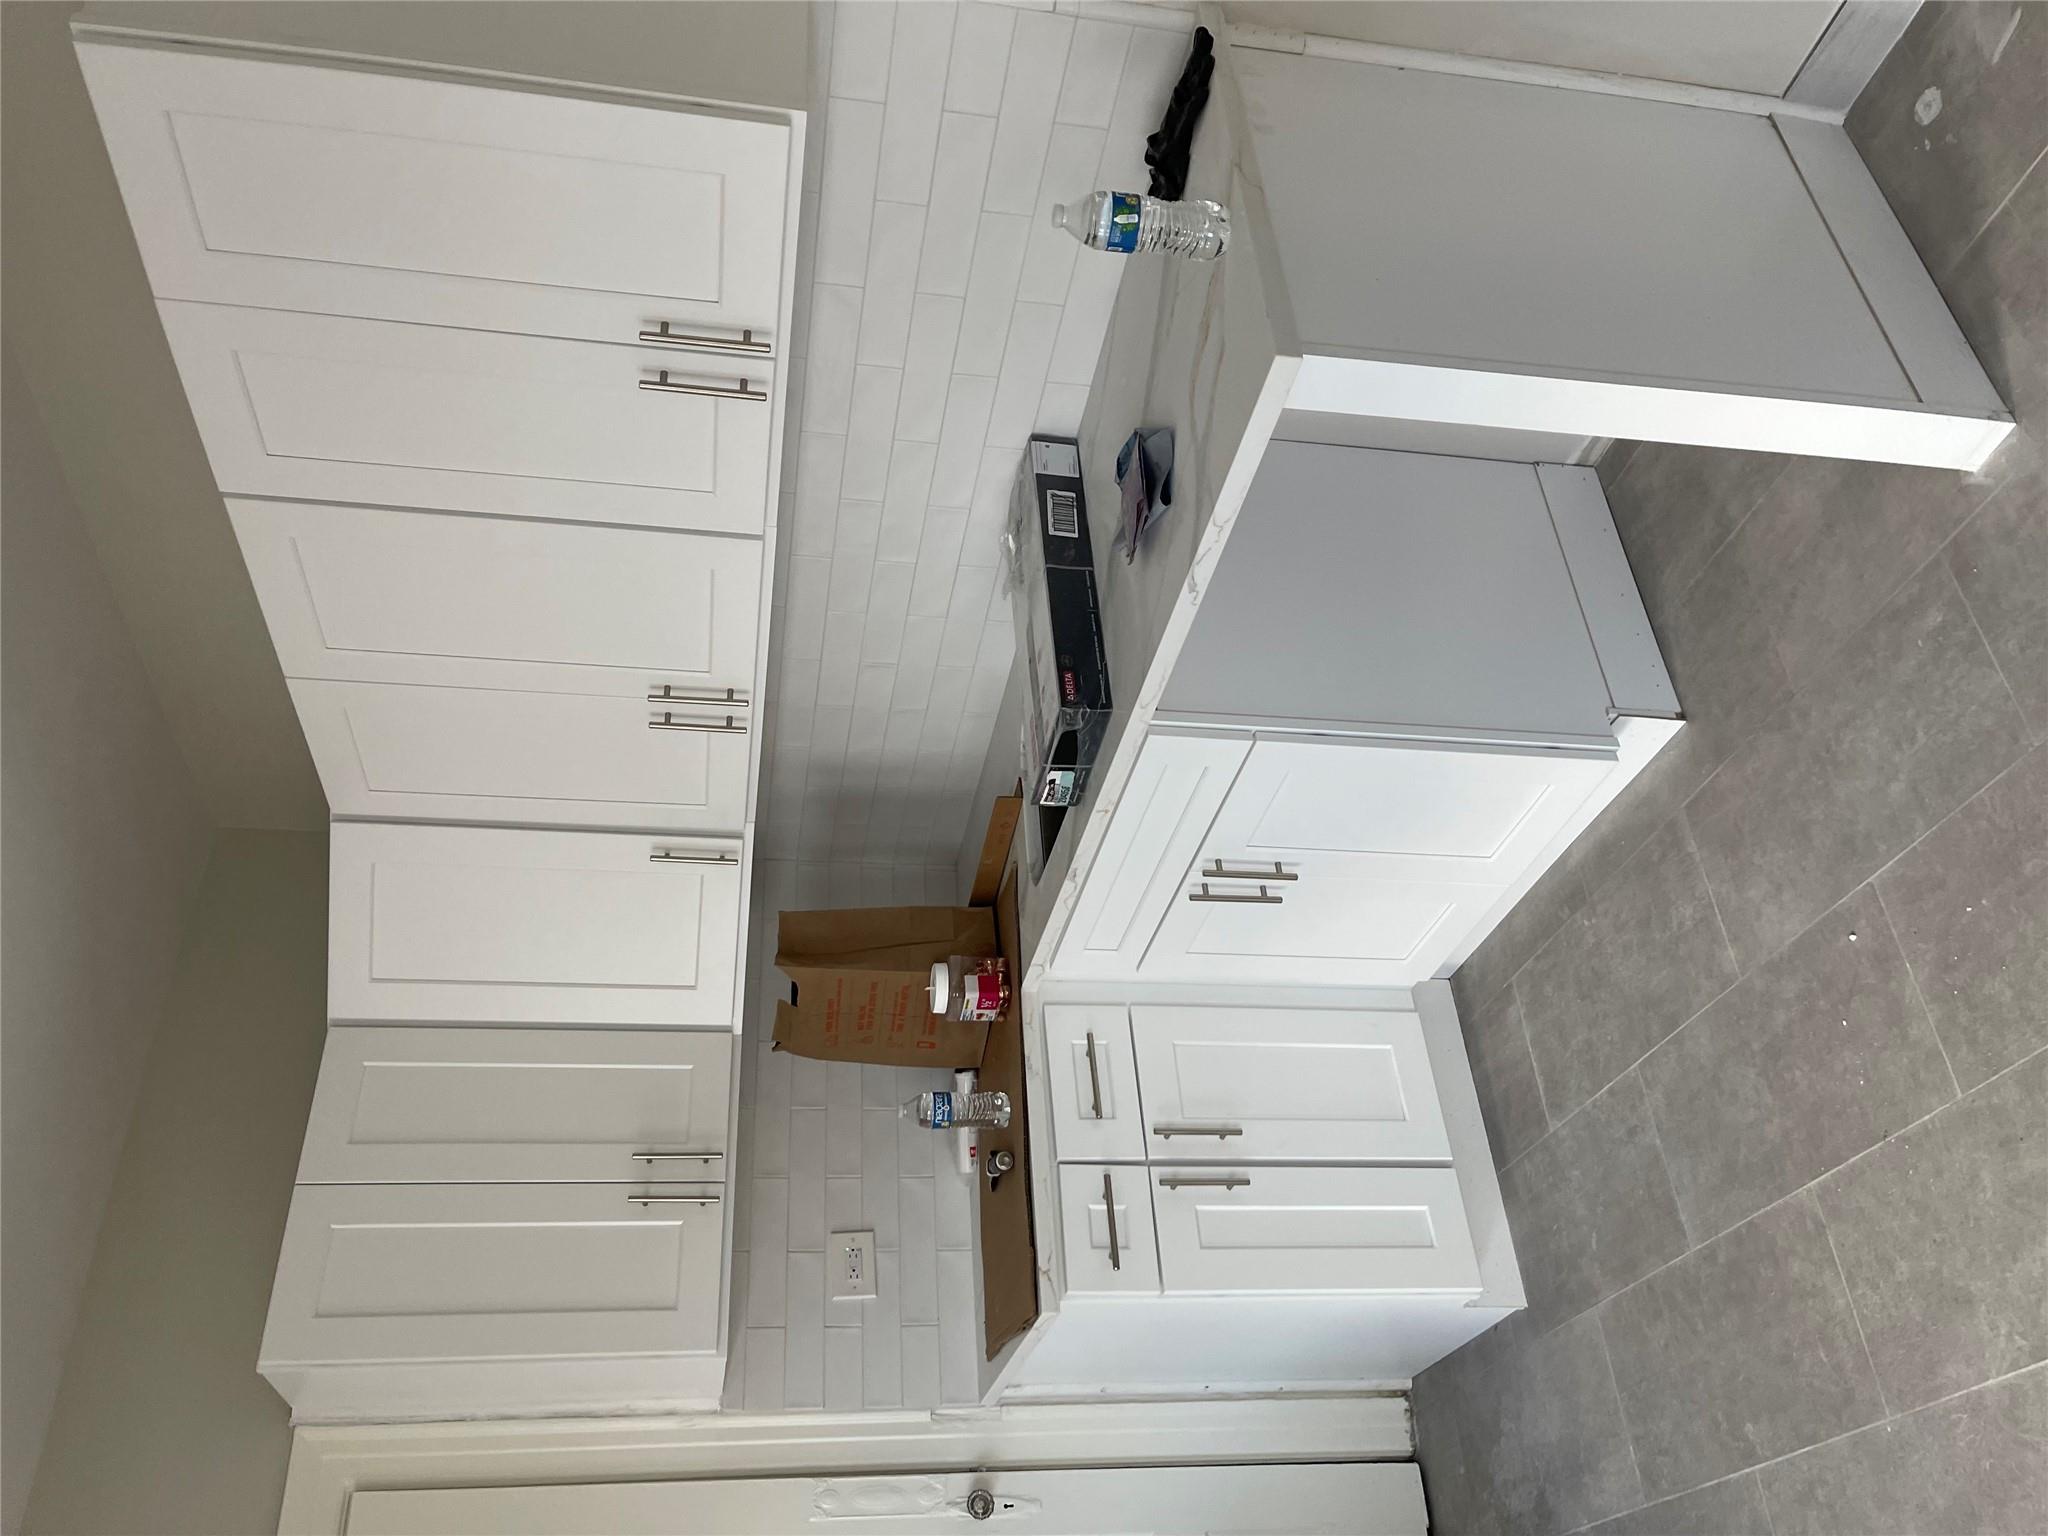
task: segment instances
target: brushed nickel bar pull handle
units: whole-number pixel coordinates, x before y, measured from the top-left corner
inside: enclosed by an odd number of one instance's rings
[[[1120,1247],[1115,1212],[1115,1203],[1111,1175],[1106,1170],[1103,1175],[1103,1192],[1108,1231],[1110,1263],[1113,1271],[1120,1271]]]
[[[1227,1124],[1207,1125],[1169,1122],[1153,1124],[1152,1133],[1161,1139],[1171,1139],[1176,1136],[1214,1137],[1220,1140],[1243,1136],[1245,1130],[1239,1125]]]
[[[1190,902],[1228,904],[1254,904],[1277,905],[1283,904],[1283,896],[1269,893],[1264,883],[1257,886],[1257,894],[1212,893],[1206,880],[1201,882],[1199,892],[1189,892],[1187,898]]]
[[[626,1201],[637,1206],[715,1206],[720,1198],[714,1194],[629,1194]]]
[[[650,862],[671,862],[704,865],[738,866],[739,858],[725,854],[695,854],[667,848],[657,848],[650,852]]]
[[[749,728],[745,723],[737,722],[731,714],[726,715],[723,724],[711,721],[678,720],[671,711],[663,711],[659,719],[651,719],[647,722],[649,729],[688,731],[719,734],[745,734]]]
[[[642,1151],[631,1153],[632,1159],[652,1164],[659,1161],[697,1161],[701,1162],[722,1161],[725,1154],[716,1152],[695,1154],[646,1152]]]
[[[1086,1033],[1086,1054],[1090,1077],[1093,1117],[1099,1121],[1104,1118],[1095,1036],[1092,1030]]]
[[[650,690],[646,696],[648,702],[722,706],[730,708],[750,708],[750,700],[738,695],[735,689],[727,688],[722,694],[714,693],[698,695],[678,691],[671,685],[664,684]]]
[[[1269,871],[1261,869],[1235,870],[1226,867],[1220,857],[1213,860],[1210,866],[1201,872],[1205,879],[1276,882],[1297,882],[1300,878],[1299,873],[1284,870],[1280,862],[1274,861]]]
[[[739,339],[685,333],[673,331],[670,322],[661,320],[655,330],[641,329],[638,333],[638,340],[644,343],[670,346],[690,350],[725,353],[735,353],[767,356],[772,353],[772,343],[765,340],[756,340],[752,328],[743,329]]]
[[[643,376],[638,380],[638,387],[643,390],[749,401],[765,401],[769,398],[766,391],[753,389],[749,378],[743,376],[736,388],[697,383],[672,382],[669,369],[659,369],[654,378]]]
[[[1160,1188],[1171,1189],[1196,1188],[1214,1188],[1231,1189],[1249,1187],[1251,1181],[1248,1176],[1234,1173],[1229,1175],[1206,1177],[1171,1175],[1162,1177],[1158,1180]]]

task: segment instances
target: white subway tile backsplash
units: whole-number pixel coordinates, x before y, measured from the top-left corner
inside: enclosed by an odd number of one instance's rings
[[[843,738],[834,743],[821,739],[820,728],[828,709],[837,710],[843,725],[850,710],[860,659],[860,645],[867,619],[855,597],[848,597],[842,606],[826,615],[824,653],[820,660],[820,709],[814,715],[812,753],[814,757],[844,750]],[[856,552],[840,551],[846,557],[848,570],[864,570],[863,557]],[[841,556],[835,555],[835,580]]]
[[[990,447],[1022,448],[1035,428],[1050,357],[1062,314],[1060,305],[1018,303],[1013,307],[986,438]]]
[[[1107,128],[1117,99],[1132,29],[1122,24],[1083,19],[1076,27],[1056,105],[1055,118],[1058,123]]]
[[[1048,371],[1049,381],[1085,385],[1092,383],[1126,258],[1109,252],[1082,250],[1076,264]]]
[[[1051,435],[1074,437],[1078,435],[1089,394],[1088,384],[1047,383],[1039,408],[1038,430]]]
[[[988,210],[1019,214],[1030,213],[1038,187],[1066,60],[1076,26],[1072,18],[1054,13],[1034,13],[1018,17],[1006,71],[983,207]]]
[[[970,1175],[959,1172],[956,1162],[949,1158],[941,1158],[935,1168],[935,1243],[941,1254],[951,1250],[971,1248],[973,1239],[971,1203],[975,1188]]]
[[[862,1138],[864,1126],[860,1112],[847,1106],[834,1106],[827,1109],[825,1172],[830,1180],[861,1176],[864,1164]]]
[[[824,1329],[825,1351],[824,1408],[828,1412],[850,1412],[862,1410],[863,1403],[862,1330],[857,1326],[832,1326]]]
[[[802,424],[806,431],[845,434],[849,418],[862,292],[857,286],[817,283],[811,290],[810,347],[804,364],[806,380]]]
[[[981,4],[963,4],[958,9],[945,93],[945,105],[948,110],[994,114],[999,107],[1011,47],[1015,16],[1007,7]]]
[[[999,371],[1009,318],[1022,268],[1029,221],[1024,215],[991,211],[980,214],[953,367],[955,375],[980,375],[993,378]]]
[[[883,109],[878,102],[834,98],[829,107],[830,127],[826,141],[814,277],[818,284],[858,285],[865,282]],[[811,346],[815,349],[816,329],[813,325]]]
[[[929,1177],[904,1177],[899,1180],[901,1205],[899,1249],[903,1290],[900,1305],[900,1318],[905,1324],[937,1323],[938,1317],[934,1181]],[[940,1133],[925,1131],[925,1135],[934,1141],[941,1139]]]
[[[1052,129],[1036,203],[1031,211],[1025,257],[1017,295],[1023,301],[1059,305],[1065,302],[1076,257],[1083,248],[1066,230],[1051,223],[1051,209],[1055,203],[1072,203],[1094,189],[1106,134],[1100,129],[1061,124]]]
[[[826,1195],[828,1242],[831,1234],[864,1231],[862,1209],[862,1180],[858,1175],[850,1177],[828,1177]]]
[[[965,295],[974,238],[986,187],[996,125],[993,117],[950,111],[941,118],[917,287],[920,293]]]
[[[901,367],[905,360],[917,274],[927,215],[923,205],[879,200],[874,209],[857,361],[862,364]]]
[[[856,368],[841,486],[842,499],[875,503],[875,521],[879,523],[880,505],[886,495],[889,464],[901,377],[900,369],[862,366]]]
[[[1174,85],[1188,56],[1189,42],[1184,34],[1141,27],[1134,29],[1109,122],[1098,185],[1117,190],[1144,191],[1150,180],[1143,158],[1146,137],[1159,127]]]
[[[937,444],[942,427],[964,300],[955,296],[921,293],[915,298],[896,428],[898,440]]]
[[[782,544],[795,556],[830,556],[837,520],[846,437],[838,434],[803,432],[800,437],[791,521]]]
[[[862,1304],[861,1320],[863,1379],[862,1407],[870,1409],[901,1408],[903,1383],[900,1321],[898,1314],[899,1286],[895,1252],[885,1249],[877,1255],[877,1297]]]
[[[901,1327],[902,1368],[901,1373],[902,1406],[907,1409],[930,1409],[938,1407],[941,1401],[941,1375],[939,1329],[935,1326],[906,1326]]]
[[[789,1167],[792,1112],[788,1105],[775,1106],[756,1104],[753,1122],[753,1149],[751,1173],[759,1177],[780,1177],[788,1175]]]
[[[832,32],[829,80],[830,94],[835,98],[854,98],[880,104],[888,93],[892,36],[896,7],[890,0],[861,0],[857,3],[833,6],[836,15]]]
[[[774,1412],[783,1408],[784,1366],[784,1330],[779,1327],[748,1327],[747,1332],[743,1404],[748,1412]]]
[[[929,192],[939,119],[945,96],[956,9],[948,0],[904,0],[897,8],[877,184],[877,197],[923,205]]]
[[[955,507],[969,506],[996,388],[996,378],[955,375],[950,389],[934,467],[931,497],[933,504]]]
[[[786,1275],[788,1318],[785,1329],[784,1407],[791,1410],[822,1409],[824,1393],[824,1320],[826,1295],[823,1252],[793,1252],[788,1255]]]
[[[863,1216],[874,1232],[879,1250],[894,1250],[898,1245],[900,1227],[897,1188],[899,1110],[892,1108],[862,1110],[861,1174],[863,1181]]]
[[[972,1405],[980,1400],[978,1380],[980,1327],[975,1298],[972,1252],[962,1251],[941,1251],[938,1257],[939,1289],[940,1401],[947,1406]]]
[[[877,548],[878,561],[916,562],[937,452],[937,443],[898,441],[894,444]]]

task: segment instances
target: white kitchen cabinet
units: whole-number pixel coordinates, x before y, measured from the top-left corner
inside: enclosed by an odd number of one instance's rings
[[[587,526],[370,507],[230,498],[227,506],[286,677],[604,695],[749,696],[756,668],[762,582],[762,545],[755,540],[676,531]]]
[[[759,533],[765,524],[775,364],[758,359],[675,353],[672,349],[160,299],[160,315],[219,488],[227,494],[390,505],[641,526]]]
[[[288,62],[82,42],[78,54],[154,292],[161,297],[620,342],[661,324],[723,344],[775,338],[791,131],[786,123]]]
[[[1056,964],[1060,974],[1087,977],[1130,975],[1144,954],[1165,906],[1170,902],[1249,750],[1250,738],[1240,735],[1203,735],[1162,731],[1149,735],[1059,947]]]
[[[707,839],[495,828],[339,822],[331,830],[328,999],[330,1018],[340,1021],[544,1023],[733,1029],[743,880],[739,843]]]
[[[414,1026],[336,1028],[329,1032],[298,1173],[300,1185],[381,1183],[724,1181],[733,1041],[725,1032],[446,1028]]]
[[[1121,1004],[1049,1005],[1043,1010],[1055,1147],[1061,1161],[1142,1161],[1147,1153],[1141,1099],[1129,1017]]]
[[[725,706],[525,691],[294,679],[288,683],[332,812],[341,817],[434,819],[670,830],[706,834],[738,834],[746,818],[749,720],[744,712]]]
[[[1293,1008],[1138,1005],[1130,1009],[1148,1154],[1152,1162],[1236,1160],[1392,1162],[1450,1160],[1450,1147],[1419,1021],[1412,1012]]]
[[[1240,1164],[1151,1169],[1161,1279],[1167,1295],[1231,1292],[1391,1292],[1477,1295],[1483,1287],[1455,1171],[1430,1168],[1275,1167]]]
[[[722,1253],[721,1189],[705,1184],[516,1184],[302,1185],[295,1190],[282,1245],[261,1354],[261,1366],[681,1353],[717,1349]]]
[[[1145,1167],[1066,1163],[1058,1169],[1066,1283],[1069,1294],[1080,1296],[1157,1295],[1161,1288],[1161,1265],[1154,1232],[1153,1200]]]

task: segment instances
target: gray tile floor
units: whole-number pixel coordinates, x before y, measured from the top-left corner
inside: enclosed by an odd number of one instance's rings
[[[1601,471],[1690,726],[1458,973],[1455,983],[1531,1306],[1417,1380],[1413,1395],[1423,1473],[1440,1533],[2048,1532],[2048,692],[2048,5],[1928,5],[1849,117],[1849,130],[2023,428],[1983,477],[1769,456],[1618,444]],[[1913,109],[1933,85],[1943,110],[1923,125]]]

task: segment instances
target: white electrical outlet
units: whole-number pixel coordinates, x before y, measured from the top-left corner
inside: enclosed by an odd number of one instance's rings
[[[831,1299],[874,1299],[877,1294],[875,1238],[872,1231],[832,1233],[828,1262],[828,1294]]]

